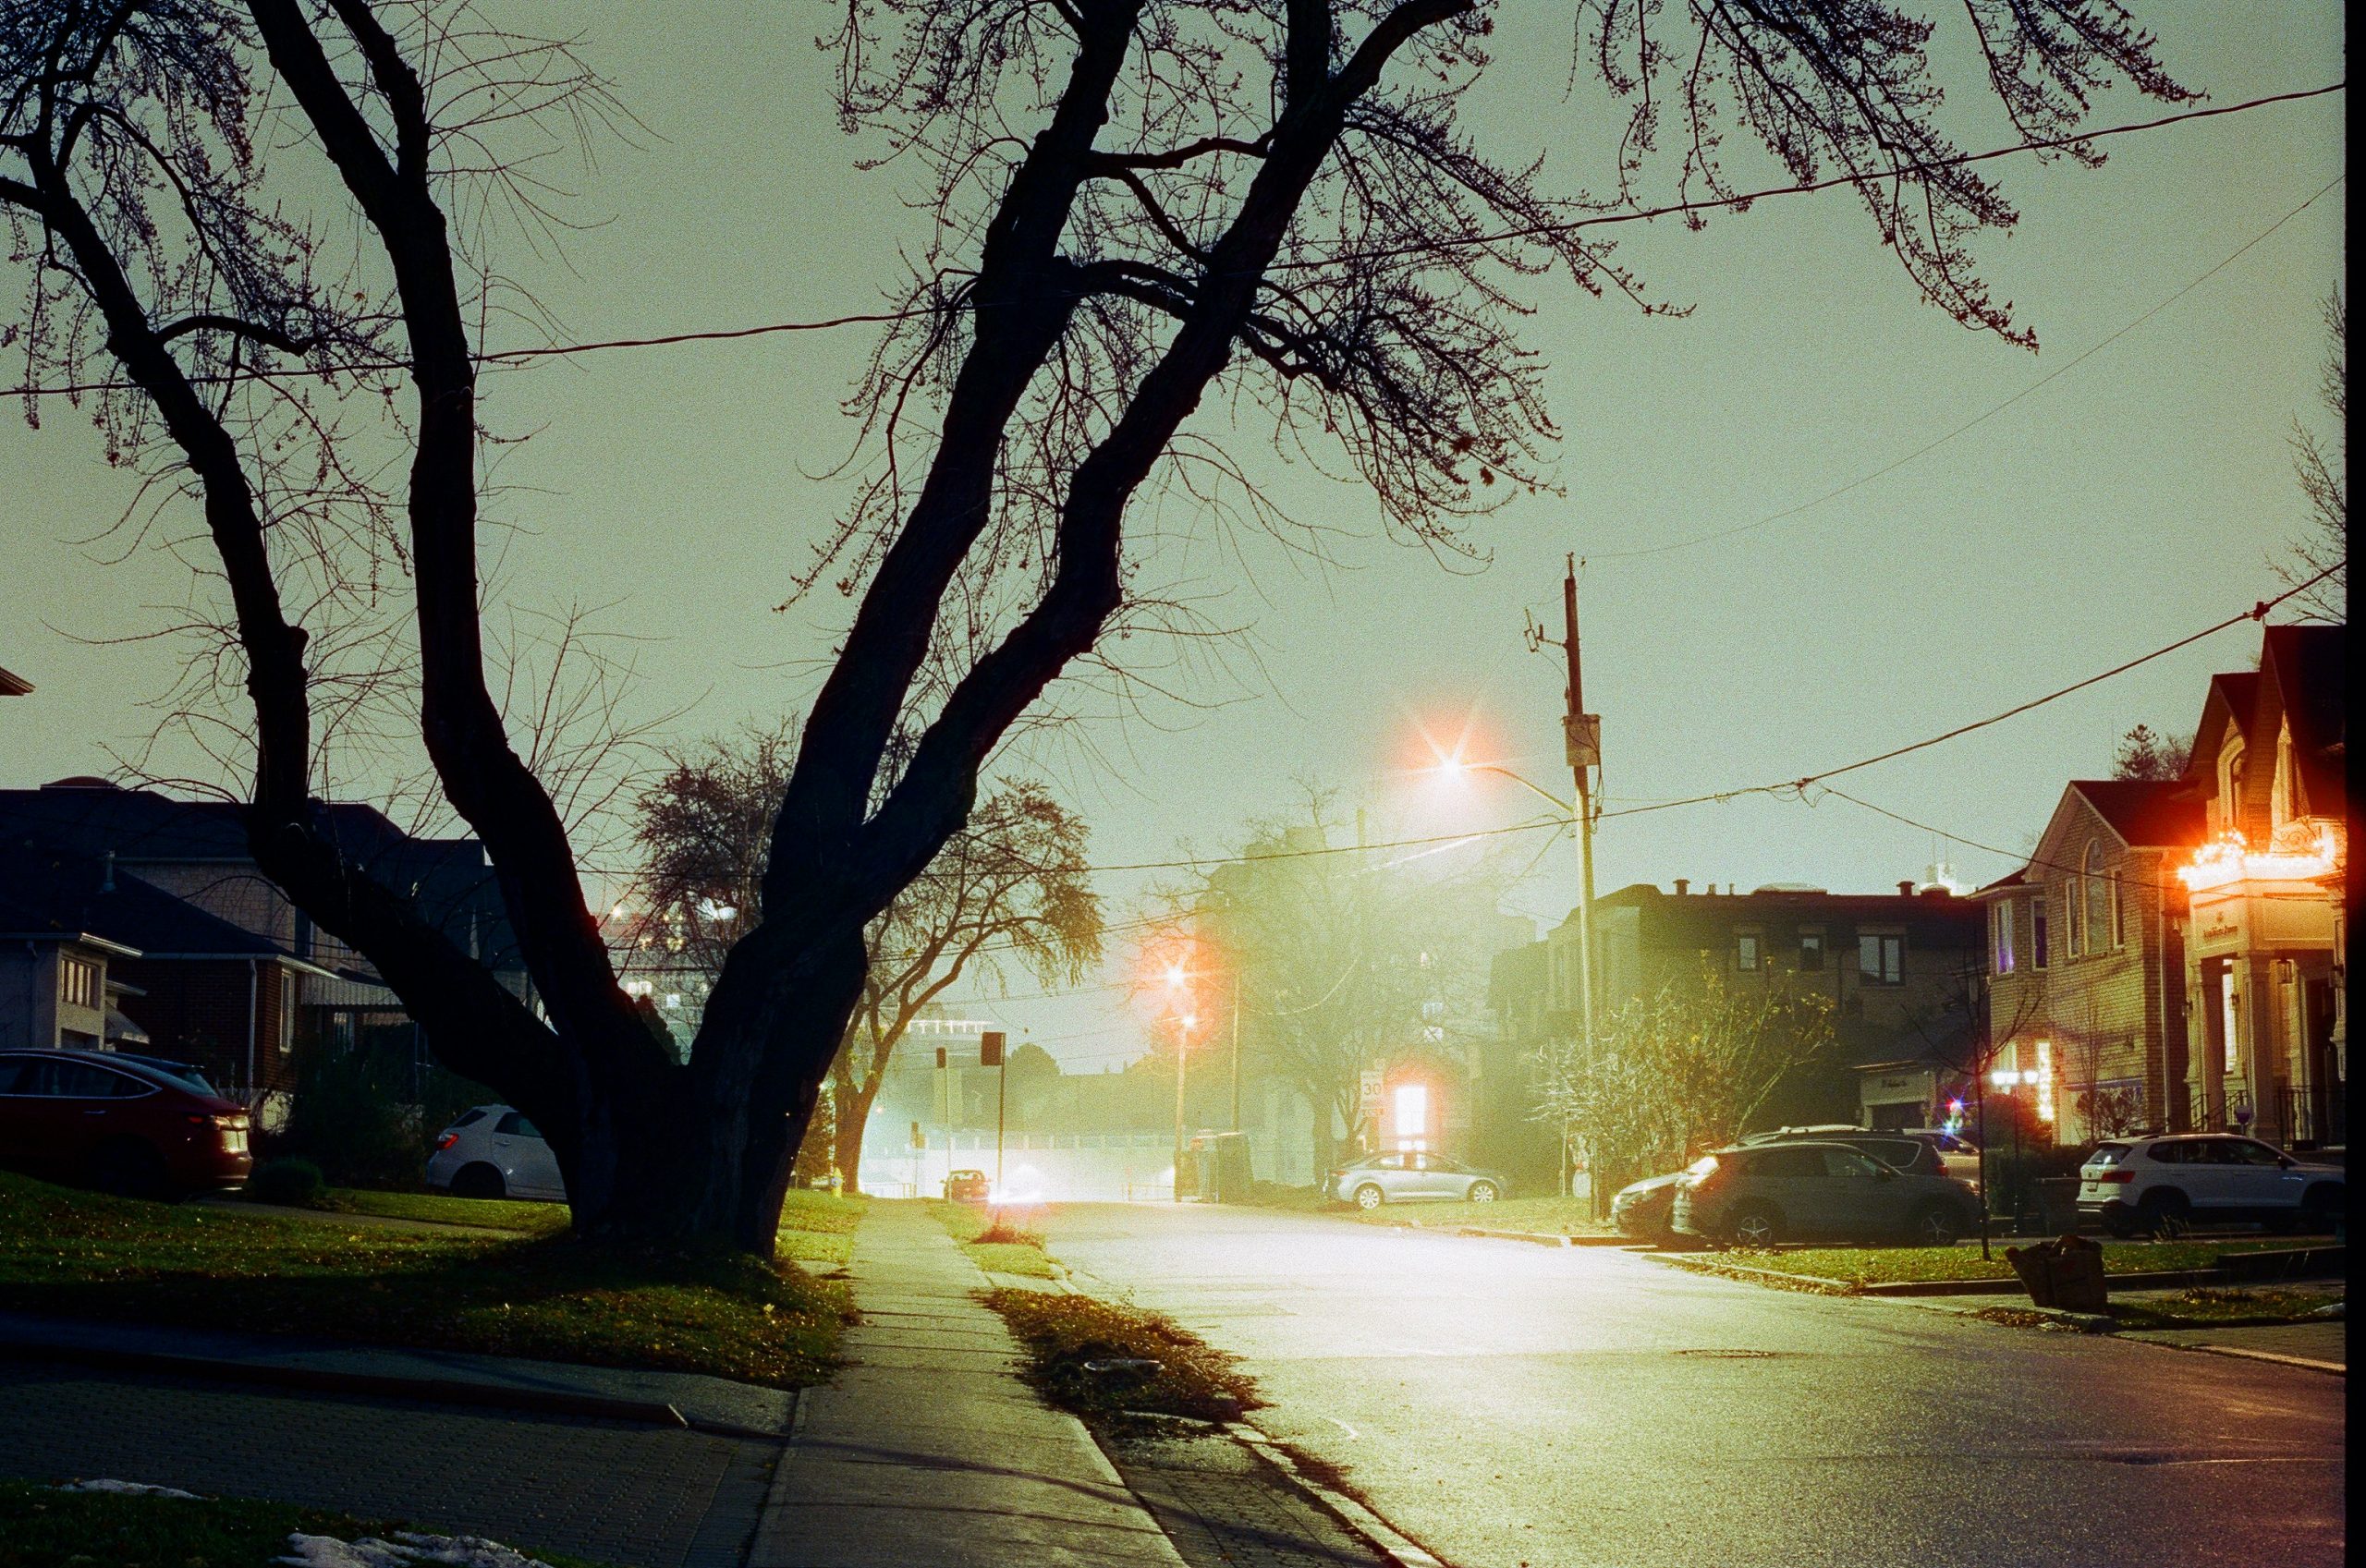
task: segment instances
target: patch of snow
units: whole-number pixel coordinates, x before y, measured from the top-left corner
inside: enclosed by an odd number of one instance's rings
[[[291,1534],[287,1542],[287,1554],[273,1560],[286,1568],[549,1568],[546,1564],[483,1538],[438,1536],[399,1531],[392,1541],[372,1537],[348,1543],[329,1537]]]
[[[96,1478],[65,1483],[54,1489],[61,1491],[158,1497],[190,1500],[196,1499],[199,1495],[174,1488],[104,1478]]]

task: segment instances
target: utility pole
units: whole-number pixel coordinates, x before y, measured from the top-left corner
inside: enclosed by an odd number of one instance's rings
[[[1186,1083],[1189,1037],[1188,1027],[1178,1018],[1177,1033],[1177,1076],[1174,1129],[1173,1200],[1178,1203],[1183,1199],[1185,1186],[1183,1164],[1185,1154]]]
[[[1240,1039],[1241,982],[1238,955],[1236,952],[1233,961],[1233,981],[1230,1028],[1231,1130],[1236,1134],[1241,1132],[1241,1043]]]
[[[1595,946],[1592,929],[1593,875],[1592,832],[1595,818],[1590,772],[1601,764],[1600,717],[1586,711],[1584,704],[1574,553],[1567,556],[1563,592],[1566,635],[1557,642],[1565,653],[1567,675],[1564,724],[1566,756],[1575,783],[1575,815],[1580,863],[1580,890],[1575,914],[1578,956],[1578,1012],[1582,1059],[1591,1064],[1595,1053]],[[1529,633],[1531,649],[1555,642],[1532,625]],[[1597,1218],[1603,1211],[1603,1194],[1595,1189],[1591,1196]]]

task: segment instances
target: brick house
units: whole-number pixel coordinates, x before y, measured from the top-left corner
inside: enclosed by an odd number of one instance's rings
[[[1668,986],[1693,984],[1712,966],[1728,986],[1785,986],[1830,997],[1840,1060],[1831,1069],[1787,1086],[1762,1118],[1769,1123],[1844,1120],[1883,1126],[1933,1125],[1961,1006],[1966,971],[1981,962],[1982,911],[1943,886],[1900,882],[1896,893],[1859,894],[1775,884],[1742,893],[1677,881],[1673,893],[1638,883],[1595,898],[1597,1018]],[[1498,1054],[1516,1058],[1546,1038],[1571,1036],[1578,1027],[1578,952],[1573,919],[1536,942],[1497,955],[1489,1000],[1499,1025]],[[1490,1125],[1490,1137],[1515,1148],[1534,1143],[1506,1125]]]
[[[2191,899],[2179,989],[2186,1001],[2189,1042],[2177,1084],[2192,1125],[2245,1125],[2268,1139],[2311,1146],[2344,1142],[2346,1064],[2345,936],[2352,899],[2347,863],[2345,626],[2294,626],[2265,628],[2258,670],[2216,675],[2210,685],[2183,784],[2196,802],[2196,833],[2177,873]]]
[[[271,1123],[284,1115],[303,1051],[316,1042],[345,1047],[365,1039],[387,1039],[423,1064],[423,1043],[396,999],[360,955],[313,926],[252,863],[238,806],[226,801],[190,801],[73,778],[37,789],[0,791],[0,928],[48,933],[69,961],[94,938],[111,945],[99,978],[122,1023],[101,1039],[193,1063]],[[411,837],[368,806],[323,804],[327,824],[368,872],[407,896],[531,1003],[532,997],[493,876],[475,840]],[[43,945],[38,936],[0,964],[0,1015],[18,992],[44,996],[52,980],[22,974],[22,954]],[[82,1028],[44,1043],[89,1043]]]
[[[2201,811],[2182,781],[2084,780],[2068,783],[2027,865],[1973,895],[1985,909],[1988,1010],[1996,1047],[1990,1094],[2015,1094],[2034,1122],[2053,1126],[2065,1144],[2145,1126],[2183,1126],[2180,1086],[2185,1075],[2183,887],[2173,873],[2201,837]]]

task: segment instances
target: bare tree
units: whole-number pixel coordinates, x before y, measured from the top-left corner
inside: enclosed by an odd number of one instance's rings
[[[2319,388],[2319,399],[2331,417],[2336,433],[2331,449],[2305,424],[2296,419],[2292,438],[2296,472],[2310,513],[2302,533],[2289,542],[2287,558],[2275,564],[2279,576],[2290,586],[2312,583],[2297,597],[2308,619],[2346,625],[2347,493],[2346,458],[2347,422],[2346,298],[2337,288],[2324,302],[2323,310],[2328,339]]]
[[[1544,1113],[1563,1117],[1564,1136],[1583,1143],[1597,1196],[1640,1174],[1680,1168],[1704,1149],[1724,1146],[1740,1136],[1779,1088],[1837,1050],[1830,998],[1773,983],[1737,990],[1727,986],[1718,967],[1705,964],[1697,979],[1671,979],[1654,995],[1631,999],[1597,1027],[1597,1050],[1590,1059],[1571,1048],[1552,1051],[1541,1064]]]
[[[857,1183],[866,1124],[894,1052],[914,1022],[963,978],[995,984],[1014,969],[1047,985],[1079,984],[1101,954],[1103,917],[1087,866],[1088,828],[1036,782],[1004,784],[974,808],[968,823],[869,925],[861,996],[830,1072],[828,1161],[849,1189]],[[640,895],[648,906],[641,918],[665,962],[685,963],[709,985],[740,941],[762,922],[771,815],[787,781],[795,735],[784,729],[756,732],[677,758],[672,771],[642,797],[640,838],[648,857]]]
[[[500,1088],[549,1133],[583,1234],[633,1240],[703,1236],[769,1253],[791,1158],[863,988],[869,927],[966,822],[986,760],[1054,680],[1125,621],[1140,496],[1170,486],[1279,530],[1289,526],[1201,408],[1262,408],[1276,441],[1360,477],[1388,527],[1438,552],[1474,552],[1465,522],[1547,475],[1542,367],[1518,339],[1529,279],[1555,271],[1584,290],[1651,301],[1579,216],[1627,203],[1544,194],[1538,162],[1491,159],[1457,120],[1488,58],[1494,8],[1476,0],[886,0],[849,5],[834,40],[844,124],[932,178],[936,233],[861,391],[857,497],[805,578],[856,600],[770,829],[762,922],[732,948],[687,1064],[653,1036],[618,983],[559,810],[512,743],[486,682],[477,314],[502,213],[535,223],[541,188],[515,164],[510,138],[585,113],[596,89],[564,49],[503,34],[452,0],[398,7],[335,0],[15,0],[0,8],[0,185],[30,304],[9,331],[37,378],[109,365],[101,413],[121,454],[170,471],[199,503],[237,627],[227,662],[252,710],[249,824],[257,863],[317,922],[367,955],[459,1071]],[[2017,214],[1943,132],[1928,19],[1861,0],[1695,4],[1671,20],[1644,0],[1595,0],[1579,12],[1582,63],[1628,105],[1621,186],[1640,178],[1672,113],[1683,189],[1712,203],[1738,196],[1724,159],[1753,140],[1799,183],[1838,170],[1922,294],[1964,324],[2029,342],[1980,281],[1970,242]],[[547,1016],[529,1010],[319,829],[313,764],[321,661],[369,623],[348,601],[304,590],[304,564],[321,549],[377,551],[408,596],[421,736],[447,802],[485,844]],[[2074,134],[2095,91],[2122,78],[2155,98],[2189,97],[2114,0],[1972,0],[1968,16],[1989,87],[2032,139]],[[368,399],[315,407],[290,393],[299,368],[344,388],[364,379],[400,408],[359,447],[330,417]],[[312,227],[289,217],[322,158],[348,203]],[[323,261],[320,235],[355,235],[357,254]]]

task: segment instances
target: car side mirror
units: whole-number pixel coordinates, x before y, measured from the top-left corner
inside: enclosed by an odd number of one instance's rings
[[[1899,1174],[1896,1170],[1884,1167],[1877,1167],[1875,1173],[1878,1178],[1885,1180],[1894,1179]]]
[[[2279,1156],[2277,1161],[2280,1168],[2288,1169],[2293,1168],[2298,1162],[2288,1156]]]

